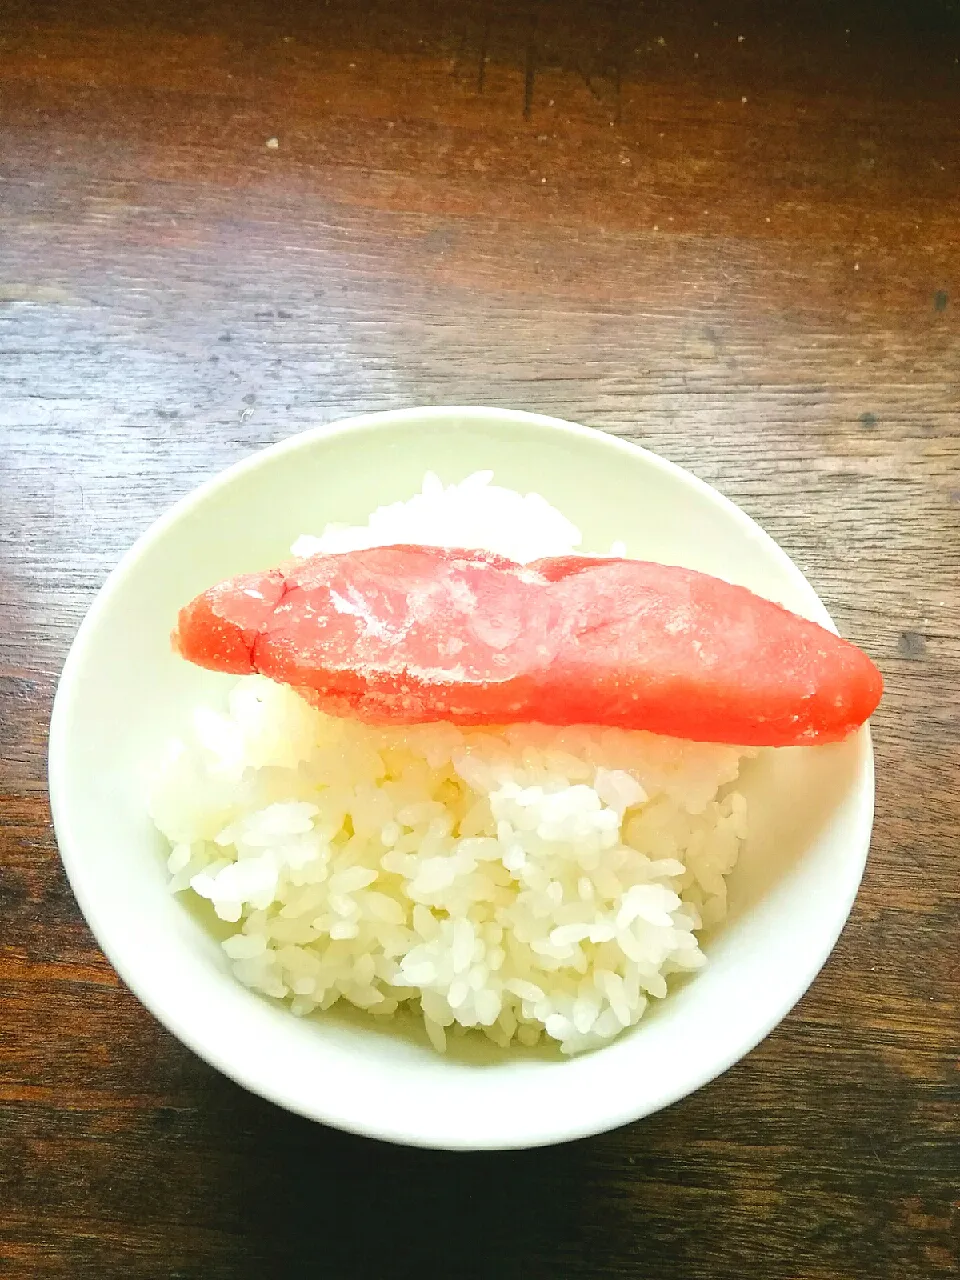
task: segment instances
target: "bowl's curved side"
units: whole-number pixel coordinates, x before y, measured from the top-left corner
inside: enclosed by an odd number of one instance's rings
[[[160,840],[144,810],[143,771],[160,742],[177,731],[191,706],[215,696],[229,682],[176,661],[166,640],[179,603],[214,579],[282,558],[294,537],[332,519],[363,520],[374,505],[412,493],[428,467],[448,481],[492,465],[501,484],[537,490],[581,524],[595,550],[625,537],[630,553],[685,564],[737,580],[827,625],[833,625],[811,587],[781,549],[739,508],[687,472],[627,442],[558,420],[514,411],[454,408],[406,410],[354,419],[293,437],[245,459],[180,501],[145,533],[109,577],[78,632],[60,679],[51,723],[49,760],[51,806],[64,865],[82,910],[111,963],[142,1002],[190,1048],[241,1084],[301,1114],[360,1133],[416,1145],[468,1149],[534,1146],[595,1133],[655,1111],[712,1079],[761,1040],[797,1001],[823,965],[847,918],[865,863],[872,819],[873,764],[868,730],[838,747],[826,768],[847,783],[828,797],[816,775],[803,780],[817,822],[788,834],[798,855],[769,874],[791,815],[774,811],[751,858],[758,890],[711,947],[711,965],[664,1004],[659,1016],[601,1052],[559,1064],[509,1055],[494,1068],[445,1061],[398,1037],[366,1035],[334,1022],[300,1021],[234,983],[218,944],[167,892]],[[364,466],[372,448],[389,466]]]

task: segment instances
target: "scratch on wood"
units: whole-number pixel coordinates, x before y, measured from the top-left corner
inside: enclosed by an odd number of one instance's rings
[[[597,90],[592,81],[591,73],[578,65],[578,70],[586,86],[590,92],[598,101],[602,100],[600,93]]]
[[[479,55],[479,62],[477,88],[478,93],[482,94],[484,90],[486,67],[491,23],[488,15],[484,20],[483,31],[480,44]]]
[[[637,17],[636,10],[631,10],[625,0],[622,0],[617,12],[616,56],[617,123],[622,124],[624,115],[623,104],[623,82],[625,76],[629,79],[632,68],[634,42],[631,21]]]
[[[523,116],[529,120],[531,114],[536,73],[536,60],[535,25],[529,39],[526,50]]]

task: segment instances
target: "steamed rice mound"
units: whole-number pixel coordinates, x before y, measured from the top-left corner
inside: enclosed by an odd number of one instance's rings
[[[429,1040],[442,1052],[448,1032],[477,1027],[500,1046],[537,1044],[545,1035],[570,1054],[601,1045],[641,1018],[650,998],[664,998],[670,975],[691,972],[706,962],[696,932],[725,916],[726,882],[745,834],[745,800],[732,788],[743,752],[734,747],[674,740],[646,733],[584,727],[557,729],[536,725],[464,730],[445,724],[383,729],[323,715],[289,689],[254,675],[235,684],[227,712],[197,710],[190,740],[172,744],[152,786],[151,816],[170,843],[170,890],[198,895],[237,930],[222,944],[238,980],[306,1016],[344,999],[378,1017],[390,1017],[404,1004],[421,1011]]]

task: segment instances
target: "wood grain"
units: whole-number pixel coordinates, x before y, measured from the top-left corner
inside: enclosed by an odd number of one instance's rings
[[[0,1275],[13,1277],[476,1276],[925,1280],[957,1273],[957,850],[960,765],[960,425],[957,370],[960,365],[960,26],[950,4],[599,3],[330,0],[284,8],[257,0],[161,0],[147,9],[128,0],[7,0],[0,13],[0,977]],[[844,631],[877,657],[888,685],[877,723],[877,830],[864,887],[832,960],[795,1012],[748,1058],[699,1094],[639,1125],[554,1151],[453,1157],[384,1147],[313,1126],[245,1094],[189,1054],[122,988],[85,927],[59,866],[45,795],[45,735],[55,680],[75,629],[107,571],[151,520],[197,482],[260,445],[346,413],[420,403],[476,403],[542,409],[640,440],[718,486],[759,520],[807,573]]]

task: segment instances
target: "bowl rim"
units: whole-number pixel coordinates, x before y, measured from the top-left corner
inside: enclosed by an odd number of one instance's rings
[[[67,749],[73,691],[102,613],[144,553],[187,514],[214,493],[279,456],[304,450],[332,437],[450,419],[479,422],[491,418],[579,438],[621,454],[642,455],[648,465],[691,488],[700,499],[719,507],[749,538],[760,540],[798,587],[811,595],[819,607],[819,622],[836,632],[836,627],[813,588],[789,556],[763,528],[729,498],[685,468],[628,439],[550,415],[493,406],[416,406],[338,418],[259,448],[207,479],[176,501],[140,534],[105,579],[74,636],[59,678],[51,716],[47,757],[49,800],[60,857],[73,892],[94,938],[125,985],[159,1022],[198,1057],[247,1090],[308,1119],[363,1136],[405,1145],[448,1150],[509,1150],[551,1145],[605,1132],[660,1111],[710,1083],[756,1047],[791,1012],[823,968],[845,926],[861,882],[870,845],[874,812],[874,760],[869,725],[863,726],[863,760],[855,780],[862,803],[857,831],[851,837],[851,871],[847,893],[836,901],[832,927],[821,936],[821,944],[785,990],[777,1011],[754,1025],[750,1034],[728,1053],[712,1060],[656,1098],[607,1105],[580,1122],[518,1134],[515,1140],[496,1137],[489,1142],[423,1135],[402,1120],[391,1126],[364,1124],[362,1116],[344,1116],[324,1106],[313,1109],[245,1074],[242,1065],[220,1055],[213,1037],[208,1041],[183,1024],[174,1006],[162,996],[163,981],[152,985],[132,976],[122,949],[114,941],[83,872],[83,855],[73,834],[66,802]]]

